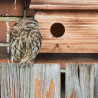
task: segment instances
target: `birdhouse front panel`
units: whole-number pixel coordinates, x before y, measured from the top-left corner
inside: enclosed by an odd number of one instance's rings
[[[39,27],[42,37],[42,47],[40,51],[40,52],[45,53],[98,53],[98,12],[91,11],[87,12],[89,11],[51,11],[47,10],[45,11],[39,11],[35,13],[35,18],[39,23]]]

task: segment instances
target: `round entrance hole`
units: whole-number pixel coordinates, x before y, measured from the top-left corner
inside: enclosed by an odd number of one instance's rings
[[[63,24],[59,23],[54,23],[51,27],[50,29],[51,33],[54,37],[60,37],[64,35],[65,31],[65,26],[64,28]]]

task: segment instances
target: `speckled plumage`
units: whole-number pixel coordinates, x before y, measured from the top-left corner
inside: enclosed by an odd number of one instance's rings
[[[32,65],[32,63],[36,57],[39,52],[41,46],[41,42],[42,38],[40,33],[39,31],[39,27],[38,23],[35,19],[31,18],[24,18],[20,19],[20,20],[16,22],[11,31],[10,35],[10,39],[11,55],[11,59],[13,62],[13,59],[17,61],[19,61],[21,66],[30,65]]]

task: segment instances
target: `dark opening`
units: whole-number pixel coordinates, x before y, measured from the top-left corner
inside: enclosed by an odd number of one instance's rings
[[[61,73],[61,98],[65,98],[65,73]]]
[[[63,36],[65,31],[65,26],[64,28],[63,24],[59,23],[54,23],[51,27],[50,32],[51,30],[51,34],[55,37],[59,37]]]

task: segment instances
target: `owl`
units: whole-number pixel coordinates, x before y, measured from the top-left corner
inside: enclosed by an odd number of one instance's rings
[[[10,40],[11,56],[12,63],[14,58],[15,61],[17,61],[21,64],[18,65],[23,66],[21,67],[28,65],[26,66],[33,65],[31,64],[35,61],[34,60],[38,54],[40,50],[42,41],[42,39],[41,35],[39,31],[39,27],[38,23],[35,19],[31,18],[23,18],[19,20],[14,24],[14,25],[10,33]]]

